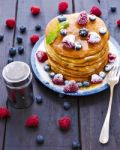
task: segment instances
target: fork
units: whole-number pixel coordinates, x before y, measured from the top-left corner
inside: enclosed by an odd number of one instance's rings
[[[109,84],[110,88],[110,98],[107,112],[105,120],[102,127],[100,135],[99,140],[100,143],[104,144],[108,143],[109,139],[109,126],[110,118],[112,103],[113,96],[114,86],[119,82],[120,70],[120,66],[114,66],[110,72],[109,73],[107,79],[107,83]]]

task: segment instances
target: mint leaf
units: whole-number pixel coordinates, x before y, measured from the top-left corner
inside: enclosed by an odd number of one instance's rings
[[[51,31],[47,37],[46,39],[46,43],[49,44],[53,43],[55,39],[56,39],[58,34],[57,35],[57,31]]]
[[[69,22],[68,21],[64,21],[60,23],[59,26],[59,30],[66,28],[69,26]]]

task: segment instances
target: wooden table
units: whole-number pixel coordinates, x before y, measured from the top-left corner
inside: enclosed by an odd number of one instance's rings
[[[33,83],[34,91],[34,96],[39,95],[43,96],[43,105],[38,105],[35,101],[32,106],[27,109],[22,110],[11,108],[13,107],[8,106],[12,114],[10,119],[6,120],[0,120],[0,150],[40,150],[68,150],[72,149],[71,147],[72,141],[80,141],[82,150],[120,150],[120,102],[119,98],[120,94],[120,84],[117,85],[114,93],[112,110],[110,126],[110,139],[109,143],[105,145],[101,145],[98,140],[102,125],[105,118],[106,113],[108,105],[109,95],[109,90],[104,91],[100,93],[94,95],[83,97],[71,97],[67,96],[61,99],[57,94],[46,88],[40,83],[34,79]],[[23,39],[23,45],[25,49],[25,54],[20,56],[18,53],[14,60],[18,60],[26,62],[30,65],[30,58],[32,47],[30,43],[29,38],[32,34],[37,32],[34,29],[36,24],[40,23],[42,27],[40,34],[42,37],[46,25],[52,18],[58,15],[57,7],[59,0],[0,0],[0,33],[4,33],[4,41],[0,43],[0,71],[6,65],[8,57],[8,51],[11,46],[19,47],[16,41],[16,37],[21,34],[19,32],[19,28],[22,24],[27,27],[27,34],[22,35]],[[120,43],[120,29],[115,25],[116,20],[120,18],[120,1],[116,0],[112,1],[108,0],[68,0],[69,4],[69,8],[67,13],[79,12],[85,8],[89,13],[89,9],[94,5],[98,5],[101,9],[103,13],[102,17],[107,25],[109,29],[112,36]],[[59,130],[56,124],[58,118],[65,115],[69,115],[72,119],[72,127],[68,132],[64,133]],[[38,114],[40,117],[40,124],[39,128],[31,130],[25,128],[24,123],[27,117],[32,114]],[[7,96],[5,86],[3,82],[2,76],[0,73],[0,83],[1,87],[0,92],[0,106],[5,106],[6,104]],[[5,26],[5,19],[12,17],[16,19],[16,28],[13,30],[8,30]],[[41,10],[41,14],[35,17],[32,16],[30,12],[30,8],[32,4],[40,6]],[[42,134],[45,138],[45,142],[42,146],[38,146],[35,141],[37,134]],[[70,110],[66,111],[63,109],[63,105],[64,101],[70,101],[72,106]],[[117,6],[117,13],[111,13],[110,11],[111,6]]]

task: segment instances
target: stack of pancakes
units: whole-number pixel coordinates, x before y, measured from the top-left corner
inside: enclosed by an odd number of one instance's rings
[[[86,28],[91,32],[95,32],[100,35],[100,38],[101,36],[101,40],[99,43],[93,44],[88,43],[87,38],[83,37],[80,37],[79,32],[79,31],[83,26],[78,24],[77,21],[79,14],[80,13],[74,13],[76,14],[65,15],[69,23],[69,27],[67,29],[67,35],[71,34],[75,35],[75,39],[81,43],[82,47],[79,51],[78,51],[74,49],[69,49],[64,47],[62,41],[64,37],[59,33],[57,37],[53,43],[51,44],[47,44],[45,39],[45,48],[48,54],[48,61],[51,66],[51,68],[55,73],[59,73],[63,74],[64,78],[68,80],[83,81],[89,80],[92,74],[97,74],[105,68],[103,67],[107,64],[108,60],[109,44],[108,46],[109,35],[109,31],[107,30],[105,35],[101,35],[100,34],[98,30],[102,27],[107,29],[105,24],[102,19],[101,19],[97,17],[95,21],[90,21],[88,18],[88,23],[83,27]],[[58,23],[58,18],[56,17],[48,23],[45,33],[46,37],[47,37],[52,30],[55,29]]]

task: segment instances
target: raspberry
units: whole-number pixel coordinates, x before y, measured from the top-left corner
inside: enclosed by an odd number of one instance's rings
[[[31,44],[35,45],[34,44],[39,40],[39,35],[35,34],[30,37]]]
[[[108,61],[109,63],[113,63],[115,61],[116,57],[116,55],[111,53],[109,53],[108,56]]]
[[[103,14],[102,13],[99,7],[95,6],[93,6],[90,10],[90,14],[93,14],[99,17]]]
[[[68,7],[68,3],[64,1],[62,3],[61,1],[58,5],[58,9],[60,13],[64,13],[67,9]]]
[[[91,83],[97,84],[95,83],[101,83],[103,81],[102,77],[98,76],[100,75],[94,74],[91,76]]]
[[[61,129],[65,131],[69,130],[71,125],[71,118],[67,116],[63,116],[65,117],[61,117],[58,121],[58,124],[60,128]]]
[[[66,36],[65,36],[62,41],[64,47],[71,49],[75,47],[75,36],[71,34]]]
[[[15,19],[9,18],[11,19],[7,19],[6,22],[6,26],[11,29],[13,29],[14,28],[16,24]]]
[[[32,115],[30,116],[29,116],[25,123],[25,126],[30,127],[37,127],[39,124],[39,119],[37,115]]]
[[[95,32],[90,32],[88,35],[87,39],[88,43],[95,44],[95,43],[99,43],[101,39],[101,37]]]
[[[87,15],[86,11],[82,11],[79,16],[77,21],[79,25],[86,25],[88,20],[87,19]]]
[[[61,74],[57,74],[53,77],[52,81],[54,84],[59,85],[63,85],[64,83],[63,75]]]
[[[39,7],[34,5],[35,6],[31,6],[31,13],[34,15],[38,15],[41,11]]]
[[[119,27],[120,27],[120,19],[118,20],[116,21],[118,22],[116,22]]]
[[[10,111],[5,107],[0,107],[0,119],[2,119],[10,117]]]
[[[48,58],[47,53],[39,50],[36,54],[36,56],[39,62],[41,62],[41,63],[46,61]]]
[[[68,93],[71,92],[75,92],[79,89],[78,84],[74,81],[69,81],[68,84],[67,83],[64,87],[64,92]]]

